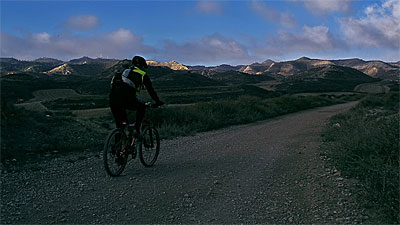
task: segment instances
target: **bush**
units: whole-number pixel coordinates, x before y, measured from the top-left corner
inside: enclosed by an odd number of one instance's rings
[[[332,118],[329,126],[323,135],[325,142],[324,147],[329,157],[333,159],[335,165],[345,175],[359,179],[373,205],[377,205],[380,211],[388,218],[390,223],[399,223],[399,132],[399,96],[396,94],[382,95],[370,96],[363,100],[356,108],[345,114],[339,115]]]
[[[309,96],[305,97],[297,96],[285,96],[274,98],[264,100],[264,99],[252,96],[242,96],[238,98],[230,100],[220,100],[205,102],[184,106],[167,107],[162,109],[150,110],[146,113],[146,117],[153,122],[155,126],[159,127],[162,138],[169,138],[182,135],[190,135],[199,132],[213,130],[233,125],[249,123],[301,110],[322,106],[340,103],[346,101],[341,97],[332,99],[327,96]]]
[[[82,151],[86,149],[101,149],[103,141],[97,140],[104,140],[106,133],[98,130],[94,130],[90,127],[82,126],[83,124],[78,120],[68,111],[64,111],[53,113],[48,112],[44,113],[42,112],[28,111],[22,108],[17,108],[10,104],[2,104],[1,120],[1,161],[16,159],[22,162],[29,158],[28,156],[40,157],[47,154],[72,152],[77,151]]]

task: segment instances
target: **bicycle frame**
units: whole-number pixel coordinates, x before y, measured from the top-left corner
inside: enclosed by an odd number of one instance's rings
[[[135,159],[138,154],[141,163],[146,167],[151,167],[157,159],[159,153],[160,145],[159,134],[157,130],[150,121],[144,119],[140,127],[139,131],[142,138],[138,139],[134,134],[136,126],[135,122],[131,124],[123,123],[124,129],[116,128],[108,135],[105,146],[103,150],[103,159],[106,172],[111,176],[117,176],[121,174],[124,169],[126,164],[129,159],[129,155],[133,155],[131,159]],[[146,104],[146,108],[152,106]],[[114,148],[112,145],[116,146],[118,148]],[[125,143],[123,143],[123,139],[125,139]]]
[[[126,136],[128,136],[128,140],[126,144],[127,145],[130,141],[130,147],[134,146],[135,142],[136,142],[136,138],[134,138],[132,134],[136,124],[135,123],[127,125],[128,130],[129,134]],[[144,137],[144,134],[142,133],[145,127],[150,127],[152,126],[151,122],[147,121],[143,121],[139,130]],[[143,143],[147,145],[145,146],[148,147],[153,148],[154,146],[153,133],[150,129],[149,136],[150,145],[147,144],[149,143]],[[124,146],[125,148],[129,146]]]

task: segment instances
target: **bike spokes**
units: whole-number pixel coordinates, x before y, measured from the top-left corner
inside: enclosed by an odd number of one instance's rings
[[[117,176],[121,174],[124,169],[127,162],[127,139],[125,133],[120,129],[114,129],[110,134],[107,139],[103,152],[103,157],[105,168],[107,172],[110,176]]]
[[[149,167],[153,165],[157,159],[159,152],[160,144],[159,137],[158,133],[156,129],[152,127],[146,127],[143,131],[143,139],[139,149],[140,159],[143,165],[147,167]]]

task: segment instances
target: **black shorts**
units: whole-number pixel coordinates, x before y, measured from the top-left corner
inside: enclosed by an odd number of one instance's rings
[[[137,110],[141,114],[144,112],[145,108],[144,102],[139,99],[136,95],[136,90],[128,85],[123,84],[113,85],[112,89],[111,89],[109,97],[110,107],[116,121],[115,121],[118,128],[123,122],[129,123],[128,122],[127,114],[126,110]]]

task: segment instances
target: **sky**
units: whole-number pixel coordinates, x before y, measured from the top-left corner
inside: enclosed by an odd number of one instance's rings
[[[18,0],[10,1],[0,0],[0,57],[12,57],[22,60],[31,60],[42,57],[47,57],[68,60],[85,56],[96,58],[129,59],[138,54],[148,59],[164,62],[173,60],[188,65],[205,65],[209,66],[222,64],[239,65],[261,62],[270,59],[277,61],[284,61],[296,59],[305,56],[310,58],[331,59],[360,58],[366,60],[381,60],[389,62],[396,62],[400,60],[400,0],[309,0],[263,1],[259,0],[209,1],[182,0],[178,1],[163,0],[133,1],[90,0],[50,1],[22,1]]]

